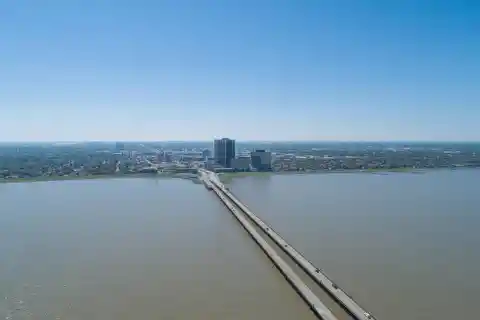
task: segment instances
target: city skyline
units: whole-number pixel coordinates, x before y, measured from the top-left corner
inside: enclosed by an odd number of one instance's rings
[[[195,1],[169,1],[109,4],[92,1],[82,3],[54,1],[45,6],[29,0],[1,3],[0,36],[3,48],[0,52],[0,141],[209,141],[221,135],[245,141],[480,141],[477,122],[480,117],[480,98],[476,92],[480,86],[480,44],[477,40],[479,7],[467,2],[455,1],[391,1],[299,2],[247,1],[241,3],[205,1],[202,5]]]

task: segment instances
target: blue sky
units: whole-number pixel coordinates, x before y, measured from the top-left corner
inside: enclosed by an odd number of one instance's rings
[[[480,140],[480,2],[458,0],[387,1],[351,0],[250,0],[100,1],[42,1],[2,0],[0,7],[0,141],[154,140],[207,140],[221,136],[247,140]]]

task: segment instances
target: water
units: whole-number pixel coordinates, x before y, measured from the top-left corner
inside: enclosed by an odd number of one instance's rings
[[[232,182],[231,188],[236,195],[262,218],[276,229],[281,235],[349,293],[363,306],[379,319],[399,320],[410,319],[426,320],[467,319],[478,319],[476,304],[480,293],[480,231],[480,170],[459,170],[455,171],[433,171],[423,174],[392,173],[387,175],[356,173],[304,175],[286,175],[237,179]]]
[[[181,180],[120,179],[37,183],[0,184],[0,319],[130,319],[135,318],[188,319],[314,319],[313,315],[214,195],[202,186]],[[456,171],[433,171],[426,174],[330,174],[274,176],[233,180],[232,190],[250,207],[379,319],[397,320],[412,319],[478,319],[475,307],[480,289],[480,232],[480,195],[479,191],[480,171],[460,170]]]
[[[261,251],[218,200],[201,185],[182,180],[118,179],[7,184],[0,184],[0,319],[113,319],[281,319],[314,319],[313,315]]]

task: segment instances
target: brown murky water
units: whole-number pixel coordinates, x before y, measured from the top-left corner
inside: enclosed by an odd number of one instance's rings
[[[129,179],[9,184],[0,185],[0,319],[187,319],[315,319],[305,305],[219,201],[202,186],[181,180]],[[480,198],[478,194],[479,170],[441,171],[424,174],[341,174],[263,177],[238,179],[231,184],[232,190],[249,206],[379,319],[397,320],[412,319],[477,319],[476,302],[480,293],[480,232]]]
[[[8,184],[0,185],[0,319],[117,319],[289,319],[314,319],[313,315],[260,250],[217,199],[202,186],[181,180],[120,179],[108,180]]]

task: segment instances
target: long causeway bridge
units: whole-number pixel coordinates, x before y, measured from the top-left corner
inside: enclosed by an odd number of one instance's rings
[[[208,189],[212,190],[231,212],[236,219],[268,257],[318,318],[325,320],[341,320],[345,319],[364,320],[371,320],[375,318],[357,303],[348,294],[332,281],[319,269],[288,243],[273,229],[258,217],[226,188],[215,173],[204,169],[198,169],[198,175]],[[342,312],[333,312],[328,308],[326,303],[320,299],[313,288],[308,286],[305,282],[292,267],[292,263],[287,263],[287,258],[309,278],[311,283],[321,289],[330,299],[341,307]]]

